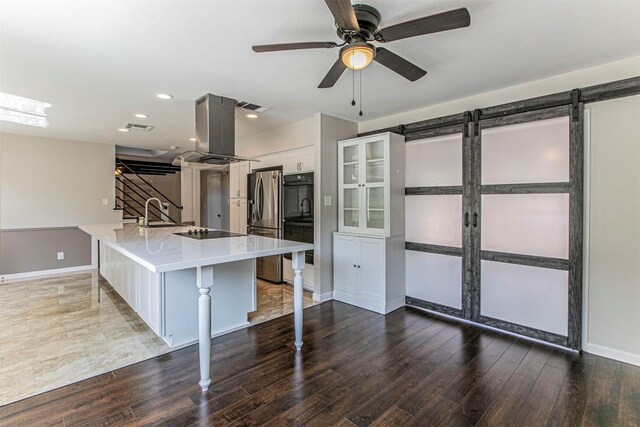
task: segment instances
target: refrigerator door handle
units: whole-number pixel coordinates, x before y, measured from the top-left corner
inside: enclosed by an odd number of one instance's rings
[[[262,221],[264,212],[264,190],[263,181],[262,177],[260,177],[258,183],[258,217],[258,221]]]
[[[253,191],[254,189],[253,206],[253,221],[255,224],[258,220],[259,211],[258,213],[259,206],[258,208],[259,198],[258,200],[259,195],[258,190],[259,186],[260,176],[256,175],[255,185]]]

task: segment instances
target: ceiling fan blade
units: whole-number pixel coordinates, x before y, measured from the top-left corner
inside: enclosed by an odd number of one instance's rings
[[[360,28],[350,0],[324,0],[333,15],[336,22],[341,29],[354,31],[358,31]]]
[[[466,7],[421,18],[394,25],[378,30],[375,34],[376,40],[380,42],[388,42],[411,37],[450,30],[460,28],[469,27],[471,20],[470,15]]]
[[[294,50],[306,49],[327,48],[333,48],[337,46],[337,43],[333,42],[298,42],[294,43],[273,44],[265,45],[260,45],[252,46],[253,51],[258,53],[267,52],[279,51]]]
[[[384,48],[378,47],[376,50],[376,55],[374,58],[375,61],[381,64],[412,82],[417,80],[424,76],[427,72],[412,63]]]
[[[344,71],[347,68],[340,57],[338,59],[333,65],[320,84],[319,84],[318,88],[328,88],[333,87]]]

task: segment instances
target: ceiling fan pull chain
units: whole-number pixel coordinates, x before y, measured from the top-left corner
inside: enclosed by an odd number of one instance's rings
[[[354,106],[356,105],[355,98],[355,70],[352,70],[352,98],[351,105]]]
[[[362,105],[362,77],[361,70],[358,70],[359,76],[359,82],[360,90],[359,94],[360,100],[359,98],[360,103],[360,107],[359,116],[363,116]]]

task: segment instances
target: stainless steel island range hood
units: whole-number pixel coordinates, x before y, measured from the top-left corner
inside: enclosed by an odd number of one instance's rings
[[[195,101],[196,115],[196,149],[184,152],[174,159],[172,164],[179,166],[182,162],[221,165],[242,161],[257,161],[253,159],[235,155],[235,112],[236,100],[210,94],[206,94]]]

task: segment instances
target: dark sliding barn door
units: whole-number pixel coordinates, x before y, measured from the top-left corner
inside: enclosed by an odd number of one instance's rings
[[[461,124],[428,131],[412,137],[408,133],[406,207],[407,289],[408,303],[439,311],[512,332],[576,349],[580,348],[581,321],[582,251],[582,165],[583,159],[582,126],[582,104],[575,106],[568,105],[509,115],[489,111],[465,113]]]

